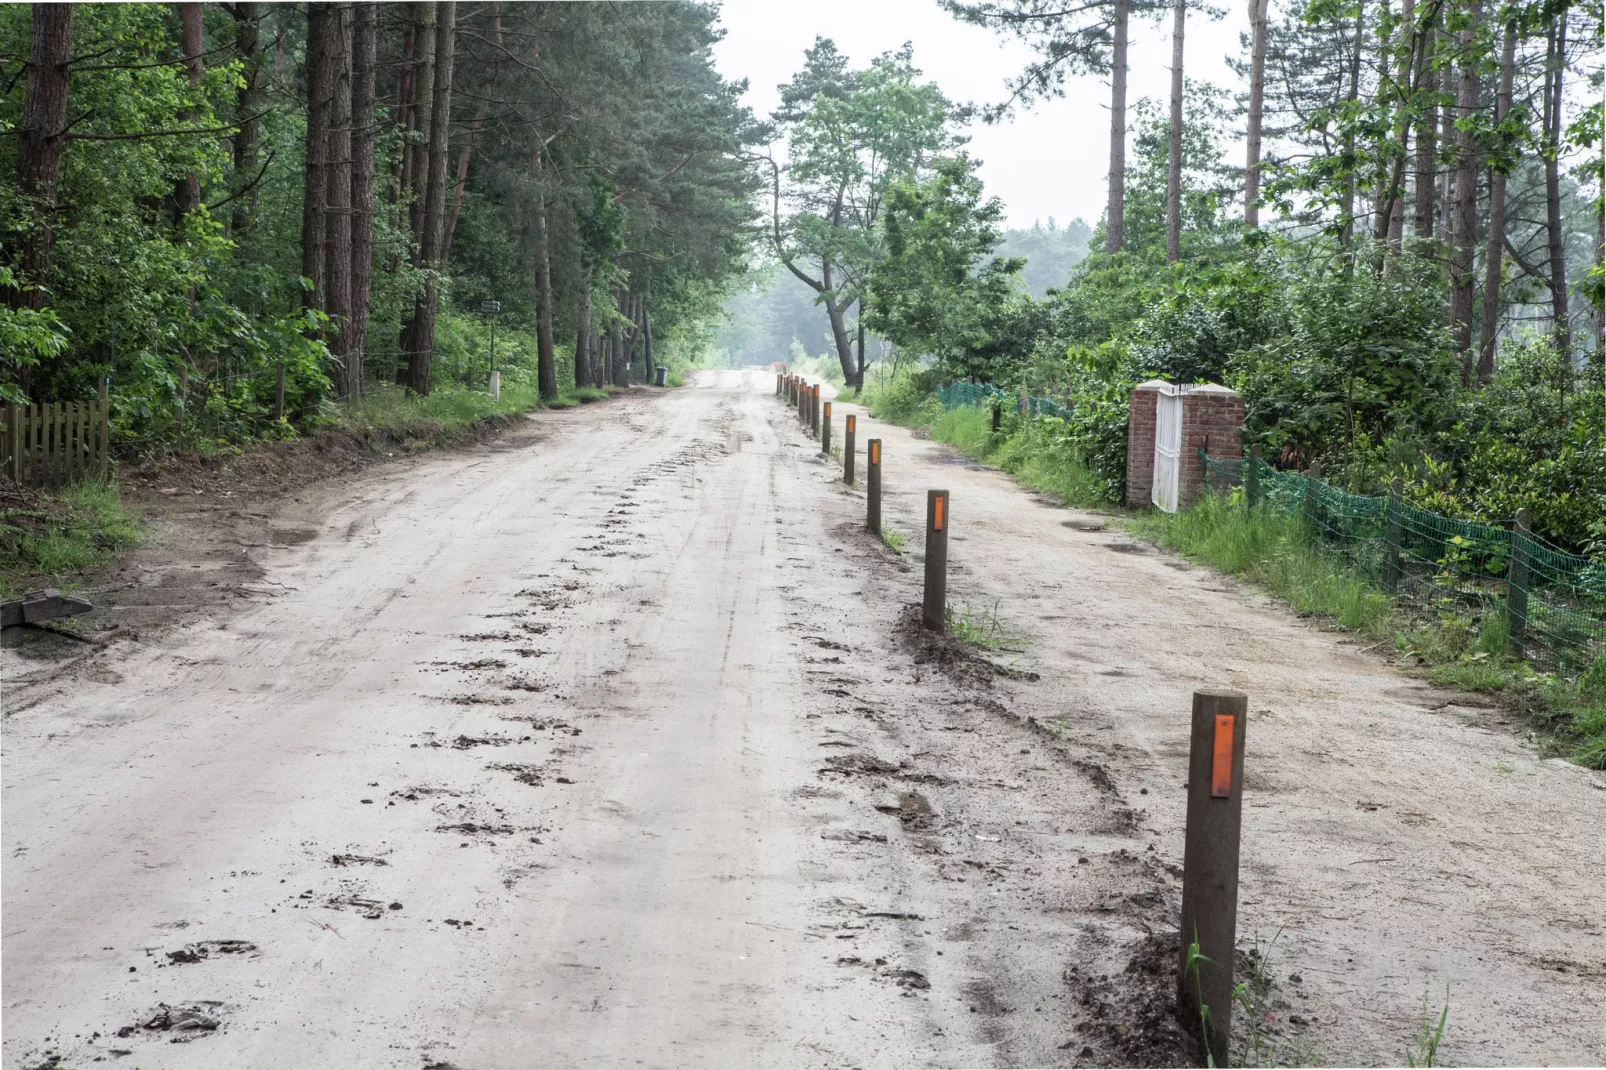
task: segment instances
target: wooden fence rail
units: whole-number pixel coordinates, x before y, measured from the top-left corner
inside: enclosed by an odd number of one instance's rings
[[[20,406],[8,404],[3,408],[5,427],[0,445],[4,452],[4,473],[24,485],[58,488],[84,476],[107,477],[110,459],[108,386],[101,384],[98,400],[48,403]]]

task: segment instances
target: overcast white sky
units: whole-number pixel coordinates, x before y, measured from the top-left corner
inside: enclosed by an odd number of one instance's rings
[[[763,117],[779,102],[776,86],[790,79],[816,35],[832,38],[855,66],[863,66],[874,56],[912,41],[915,64],[953,100],[992,103],[1004,99],[1004,80],[1021,69],[1029,55],[1025,47],[985,29],[959,23],[929,0],[725,0],[720,18],[728,36],[715,47],[716,61],[727,78],[749,80],[746,102]],[[1052,216],[1064,223],[1079,215],[1093,225],[1100,217],[1105,203],[1108,162],[1108,83],[1086,76],[1071,83],[1066,98],[1043,103],[998,126],[973,125],[970,151],[984,162],[982,174],[988,191],[1006,203],[1010,227],[1025,227]],[[1227,18],[1215,23],[1191,13],[1187,30],[1185,66],[1189,76],[1236,90],[1239,83],[1224,60],[1239,53],[1239,36],[1247,21],[1246,5],[1234,3]],[[1134,21],[1130,56],[1129,105],[1147,95],[1163,101],[1169,97],[1170,18],[1162,26]]]

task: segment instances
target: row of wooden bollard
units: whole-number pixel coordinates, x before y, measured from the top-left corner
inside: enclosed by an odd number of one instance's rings
[[[1193,692],[1186,809],[1177,1011],[1191,1025],[1197,1023],[1214,1067],[1228,1066],[1232,1013],[1247,696],[1236,690],[1208,689]],[[947,631],[946,583],[950,498],[948,490],[928,490],[922,625],[941,634]],[[830,453],[831,402],[820,404],[818,384],[810,386],[799,376],[778,374],[775,393],[795,406],[800,419],[820,441],[822,454]],[[881,439],[867,442],[867,528],[879,537],[881,531]],[[845,417],[843,480],[853,486],[856,416]]]

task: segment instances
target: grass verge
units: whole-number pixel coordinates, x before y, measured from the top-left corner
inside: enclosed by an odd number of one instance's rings
[[[1152,511],[1129,520],[1132,531],[1154,543],[1258,584],[1302,613],[1327,617],[1346,629],[1373,636],[1438,685],[1491,694],[1528,715],[1547,738],[1547,747],[1591,769],[1606,769],[1606,656],[1575,678],[1540,672],[1532,664],[1507,656],[1503,620],[1493,614],[1475,629],[1457,618],[1431,619],[1413,612],[1351,570],[1343,559],[1307,542],[1297,517],[1274,510],[1247,511],[1236,500],[1208,494],[1197,505],[1174,514]]]
[[[138,544],[144,526],[138,515],[123,504],[115,483],[83,482],[58,493],[30,492],[8,481],[0,487],[0,599],[45,586],[66,586],[69,578],[86,569],[105,563],[118,553]]]
[[[1050,495],[1067,504],[1087,508],[1110,506],[1098,479],[1085,465],[1069,444],[1055,434],[1044,421],[1010,420],[1005,430],[995,433],[991,429],[991,411],[982,407],[958,407],[927,414],[930,438],[953,446],[975,461],[996,466],[1027,487]]]

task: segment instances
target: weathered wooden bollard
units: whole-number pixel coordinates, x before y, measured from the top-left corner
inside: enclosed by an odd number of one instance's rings
[[[879,537],[882,531],[881,520],[881,439],[870,439],[867,444],[867,526],[872,533]]]
[[[818,438],[820,427],[820,412],[821,400],[819,383],[811,388],[810,413],[810,424],[811,434]]]
[[[948,490],[929,490],[925,547],[925,568],[922,622],[925,628],[943,634],[946,630],[946,570],[949,517],[948,513],[949,495]]]
[[[779,397],[782,393],[782,389],[783,377],[781,373],[776,373],[776,396]]]
[[[1181,921],[1181,951],[1177,1011],[1187,1022],[1200,1021],[1214,1066],[1227,1067],[1231,1027],[1247,696],[1235,690],[1210,689],[1193,692]]]
[[[827,401],[823,403],[820,427],[820,435],[821,453],[828,456],[830,452],[830,442],[832,407],[832,403]]]
[[[995,400],[992,405],[991,410],[991,432],[995,435],[1001,432],[1002,403]]]
[[[856,416],[850,413],[845,419],[844,454],[844,482],[850,486],[854,484],[855,470],[855,460]]]

